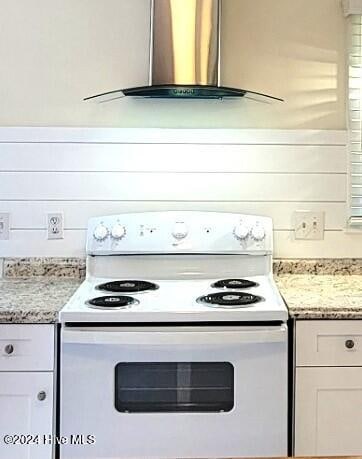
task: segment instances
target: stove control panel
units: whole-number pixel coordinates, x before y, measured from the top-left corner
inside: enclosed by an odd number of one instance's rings
[[[118,215],[93,218],[89,221],[87,240],[87,253],[93,255],[179,253],[223,253],[268,254],[272,253],[273,239],[272,220],[267,217],[260,217],[230,213],[185,211],[181,212],[170,211],[164,212],[130,213]]]

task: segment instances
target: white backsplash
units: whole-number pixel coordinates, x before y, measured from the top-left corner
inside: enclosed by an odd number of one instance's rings
[[[126,212],[154,210],[206,210],[237,212],[271,216],[274,220],[275,238],[275,257],[280,258],[329,258],[362,257],[362,234],[346,234],[345,229],[347,214],[347,156],[345,131],[210,130],[39,128],[1,128],[0,212],[11,212],[11,232],[9,241],[0,241],[0,257],[43,256],[67,257],[84,255],[85,233],[88,217]],[[294,241],[292,216],[295,210],[325,211],[326,217],[325,239],[321,241]],[[46,213],[63,211],[65,227],[64,240],[46,240]]]

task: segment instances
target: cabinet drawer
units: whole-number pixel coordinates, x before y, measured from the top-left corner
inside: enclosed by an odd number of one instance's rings
[[[300,367],[305,366],[362,366],[362,321],[302,321],[296,323],[296,365]]]
[[[54,325],[11,325],[0,325],[0,371],[52,371],[54,367]]]

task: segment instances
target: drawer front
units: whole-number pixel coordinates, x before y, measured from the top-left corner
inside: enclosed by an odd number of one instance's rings
[[[362,321],[340,321],[298,321],[296,325],[296,365],[300,367],[305,366],[362,366]]]
[[[53,371],[54,367],[54,333],[55,327],[52,325],[11,325],[0,325],[0,371]]]

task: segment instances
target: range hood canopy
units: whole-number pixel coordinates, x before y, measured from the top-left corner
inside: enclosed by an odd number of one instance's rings
[[[151,25],[149,86],[113,90],[85,98],[87,100],[103,97],[111,100],[126,96],[155,98],[210,99],[235,98],[247,96],[277,100],[282,101],[282,99],[261,93],[222,86],[220,81],[221,59],[220,52],[221,30],[221,0],[151,0]]]

